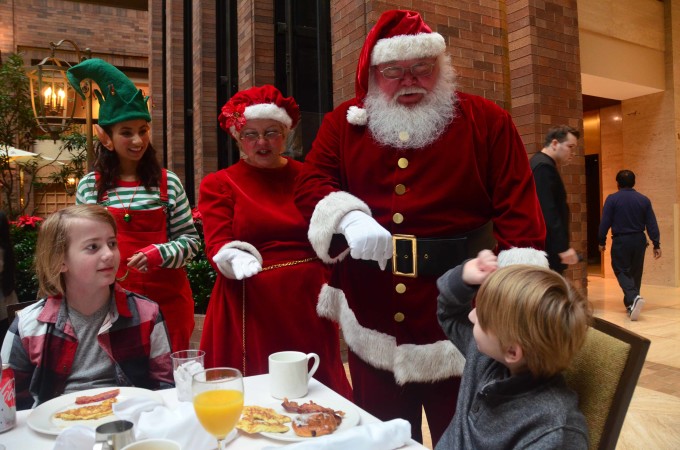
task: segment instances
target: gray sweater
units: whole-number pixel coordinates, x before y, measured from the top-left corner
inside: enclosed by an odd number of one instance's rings
[[[438,319],[445,333],[467,359],[462,378],[455,415],[435,450],[460,449],[588,449],[587,425],[584,417],[578,408],[577,395],[567,387],[561,374],[545,379],[534,379],[529,372],[513,376],[504,365],[478,351],[473,335],[473,327],[467,316],[471,310],[471,302],[477,291],[477,286],[469,286],[462,281],[462,266],[458,266],[444,274],[437,282],[440,293],[438,300]]]

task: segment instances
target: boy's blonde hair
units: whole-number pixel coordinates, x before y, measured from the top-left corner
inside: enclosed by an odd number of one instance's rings
[[[52,213],[42,224],[39,231],[36,247],[35,262],[35,267],[39,285],[38,297],[65,295],[65,285],[61,270],[69,244],[69,234],[71,219],[89,219],[110,225],[116,235],[117,231],[115,220],[105,207],[98,205],[73,205]]]
[[[514,344],[520,344],[529,370],[536,377],[551,376],[567,368],[574,356],[583,344],[590,321],[591,313],[589,302],[571,287],[565,279],[555,272],[544,268],[528,265],[512,265],[499,269],[490,275],[480,288],[476,300],[477,316],[480,327],[487,332],[491,332],[499,338],[502,349]]]

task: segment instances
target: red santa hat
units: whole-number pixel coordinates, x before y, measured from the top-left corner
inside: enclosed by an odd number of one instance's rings
[[[292,97],[284,97],[278,89],[271,85],[263,85],[238,92],[224,105],[218,118],[221,128],[230,133],[234,138],[238,138],[241,130],[248,120],[257,119],[270,119],[278,121],[290,130],[296,126],[300,117],[299,107]]]
[[[387,62],[439,56],[444,53],[446,46],[443,36],[433,31],[423,20],[419,13],[406,10],[390,10],[383,13],[369,33],[364,43],[360,56],[356,73],[355,92],[360,107],[351,107],[346,117],[350,123],[358,125],[365,125],[366,121],[365,110],[363,110],[363,102],[368,90],[370,67]]]

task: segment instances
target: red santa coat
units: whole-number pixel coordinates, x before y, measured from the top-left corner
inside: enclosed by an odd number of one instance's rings
[[[274,352],[292,350],[318,353],[321,362],[315,378],[349,398],[351,390],[341,360],[337,325],[318,316],[315,310],[319,289],[328,279],[329,269],[315,257],[306,235],[306,224],[294,204],[293,192],[294,180],[303,164],[289,159],[286,165],[279,169],[256,168],[242,161],[228,168],[206,176],[200,186],[199,209],[202,213],[207,256],[210,261],[223,246],[238,248],[249,252],[259,259],[265,270],[243,281],[226,278],[219,272],[210,300],[204,324],[201,347],[206,353],[206,365],[210,367],[226,365],[241,368],[245,364],[245,375],[268,373],[268,355]],[[243,307],[245,303],[245,357],[243,353]]]
[[[367,127],[348,124],[346,116],[348,108],[357,104],[355,100],[347,101],[326,116],[298,179],[296,202],[303,215],[310,220],[309,238],[318,255],[327,262],[340,261],[334,275],[334,287],[325,286],[317,307],[320,314],[338,321],[349,346],[355,354],[374,367],[394,372],[396,383],[436,381],[462,374],[464,359],[442,332],[436,317],[436,277],[421,276],[414,278],[393,275],[390,270],[381,271],[374,265],[346,257],[348,250],[334,256],[331,245],[338,222],[349,211],[360,210],[370,214],[392,234],[409,234],[421,238],[451,237],[473,230],[492,220],[499,250],[513,246],[544,248],[545,229],[525,148],[508,113],[493,103],[480,97],[458,93],[457,113],[453,122],[439,139],[426,148],[402,150],[380,146],[374,142]]]

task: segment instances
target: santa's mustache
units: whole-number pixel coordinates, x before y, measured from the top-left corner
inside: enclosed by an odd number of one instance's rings
[[[421,87],[418,87],[412,86],[410,87],[406,87],[402,88],[398,91],[396,93],[392,98],[396,100],[399,96],[411,94],[421,94],[425,95],[429,93],[428,92],[427,90]]]

